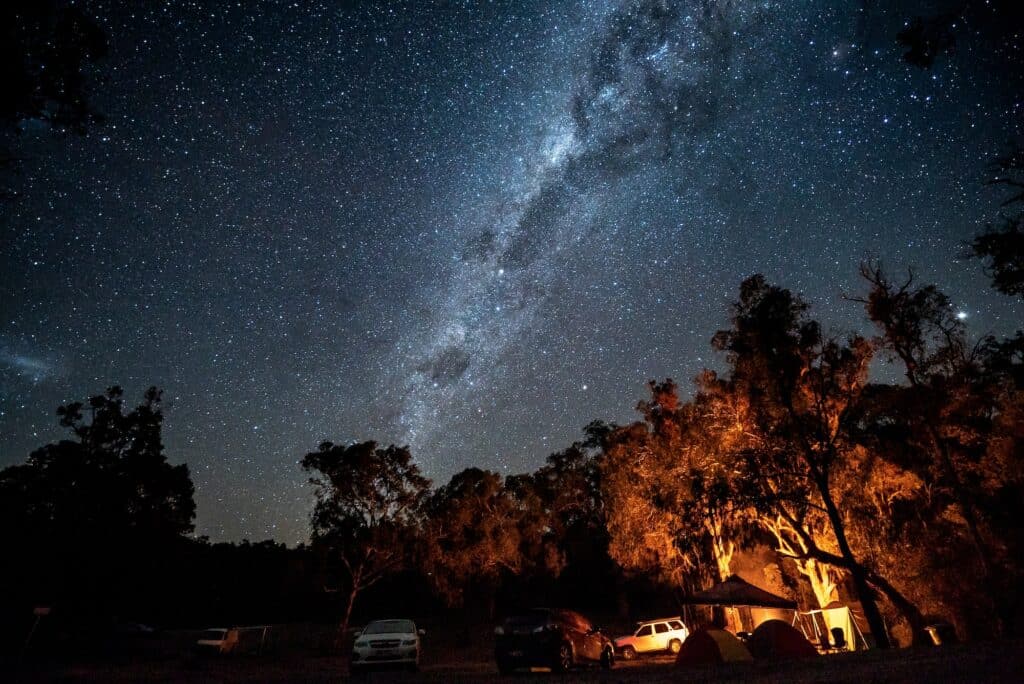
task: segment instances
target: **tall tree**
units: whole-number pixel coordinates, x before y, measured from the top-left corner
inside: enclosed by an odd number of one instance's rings
[[[932,285],[915,287],[912,273],[903,284],[894,283],[878,265],[863,264],[860,272],[871,288],[864,302],[869,319],[881,329],[880,344],[902,364],[904,374],[910,386],[908,400],[917,410],[918,424],[926,436],[940,475],[939,482],[950,488],[953,497],[959,502],[966,525],[982,566],[988,575],[989,568],[973,499],[965,484],[961,466],[957,464],[950,434],[942,433],[951,426],[943,418],[949,415],[948,403],[959,395],[967,399],[971,392],[970,382],[975,369],[968,350],[962,322],[955,316],[948,298]]]
[[[116,605],[120,595],[127,599],[137,584],[144,584],[151,567],[192,529],[195,512],[194,491],[187,465],[169,465],[165,456],[161,433],[162,422],[161,393],[154,387],[146,391],[142,404],[126,411],[121,388],[112,386],[106,393],[91,397],[86,404],[76,402],[61,406],[57,411],[61,425],[69,429],[73,437],[32,452],[26,463],[0,470],[0,525],[17,565],[31,573],[23,579],[40,600],[95,601]]]
[[[689,589],[728,577],[733,555],[746,536],[748,511],[735,504],[729,451],[720,448],[730,436],[727,428],[716,422],[721,415],[707,394],[701,393],[693,402],[681,403],[675,382],[649,382],[650,397],[636,406],[644,420],[610,434],[602,467],[612,555],[627,569],[649,573]]]
[[[541,510],[539,498],[514,485],[509,489],[497,473],[469,467],[453,476],[450,482],[432,494],[426,504],[425,543],[425,565],[435,585],[449,605],[464,605],[468,596],[478,591],[493,618],[494,594],[498,584],[504,575],[519,575],[539,567],[556,575],[560,564],[546,517]]]
[[[593,421],[584,428],[585,437],[562,450],[549,455],[545,464],[531,475],[531,489],[539,498],[567,570],[580,573],[579,582],[611,569],[608,554],[608,537],[601,479],[604,448],[615,427],[600,421]],[[601,577],[598,582],[606,582],[608,577]]]
[[[975,237],[969,246],[972,255],[982,260],[995,288],[1005,294],[1018,297],[1024,294],[1024,214],[1021,210],[1024,205],[1024,148],[1017,144],[1006,153],[996,158],[990,166],[990,176],[987,184],[1003,189],[1008,192],[1002,203],[1003,212],[995,225],[989,225],[985,231]]]
[[[845,521],[836,499],[833,480],[836,465],[849,449],[845,422],[865,383],[872,350],[867,341],[854,336],[846,344],[824,337],[818,323],[807,316],[807,304],[787,290],[769,284],[759,274],[742,282],[739,301],[734,305],[731,329],[719,331],[713,341],[716,348],[727,353],[732,387],[750,402],[752,427],[764,437],[762,443],[746,450],[746,475],[753,501],[767,514],[779,514],[807,544],[807,554],[849,571],[870,628],[880,648],[889,646],[889,640],[869,582],[870,571],[860,562],[848,540]],[[809,511],[818,510],[826,517],[839,554],[829,554],[821,548],[805,524]]]
[[[991,448],[998,424],[1013,431],[1009,420],[1020,394],[1002,372],[995,372],[991,346],[970,347],[962,322],[955,316],[948,298],[933,285],[917,286],[910,275],[903,283],[896,283],[877,265],[863,265],[862,272],[871,289],[863,300],[869,317],[880,329],[879,343],[900,365],[908,384],[896,391],[900,395],[898,418],[906,427],[906,442],[928,456],[919,473],[931,488],[934,500],[950,502],[949,515],[961,521],[983,581],[981,585],[989,596],[990,610],[998,617],[997,630],[1013,618],[1001,609],[1007,605],[1000,589],[1005,568],[996,570],[1005,540],[992,535],[993,514],[999,517],[992,498],[996,491],[1007,492],[1014,488],[1012,472],[1003,459],[994,456]]]
[[[420,472],[407,448],[391,445],[382,449],[373,440],[346,446],[323,442],[316,451],[306,454],[301,463],[303,469],[312,475],[310,481],[315,487],[316,502],[311,517],[313,541],[341,563],[348,583],[348,599],[339,630],[339,644],[346,634],[356,599],[360,593],[401,568],[408,559],[423,503],[429,491],[430,483]]]
[[[808,581],[819,607],[824,607],[837,598],[838,585],[843,576],[842,570],[808,554],[809,544],[784,517],[771,511],[759,511],[744,482],[745,465],[741,456],[764,445],[765,436],[755,429],[756,422],[749,398],[736,391],[735,385],[706,370],[697,380],[698,393],[692,403],[698,419],[692,421],[691,434],[703,476],[713,475],[715,487],[708,490],[706,509],[719,512],[717,516],[730,522],[731,537],[742,541],[749,533],[742,533],[753,521],[774,538],[776,552],[794,565],[798,573]],[[809,508],[802,512],[803,531],[814,538],[819,547],[833,553],[835,549],[828,532],[828,521],[820,512]],[[772,483],[777,491],[787,487],[785,482]]]

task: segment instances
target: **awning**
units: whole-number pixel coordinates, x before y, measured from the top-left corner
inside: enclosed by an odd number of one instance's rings
[[[797,609],[797,602],[773,594],[749,583],[736,575],[732,575],[724,581],[704,590],[683,598],[681,603],[695,605],[732,606],[744,606],[789,609]]]

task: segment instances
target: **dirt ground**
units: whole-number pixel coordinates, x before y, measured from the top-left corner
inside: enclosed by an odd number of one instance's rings
[[[936,648],[835,655],[782,663],[743,663],[677,670],[669,657],[647,658],[628,663],[618,663],[614,670],[586,669],[558,676],[545,672],[525,672],[501,678],[491,661],[426,663],[421,673],[374,671],[358,679],[367,682],[551,682],[682,682],[805,683],[830,682],[856,684],[929,682],[1024,682],[1024,641],[1007,641],[978,644],[955,645]],[[349,680],[345,659],[338,657],[238,656],[234,657],[184,657],[151,662],[128,661],[82,664],[6,663],[0,677],[4,682],[222,682],[226,684],[257,682],[336,682]]]

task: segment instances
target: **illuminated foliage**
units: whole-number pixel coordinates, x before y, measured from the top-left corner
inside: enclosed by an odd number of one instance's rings
[[[472,468],[456,473],[452,480],[432,494],[426,508],[428,522],[425,529],[425,565],[436,588],[450,605],[464,605],[467,592],[477,588],[490,600],[499,581],[506,574],[519,575],[536,567],[556,575],[561,565],[540,500],[530,489],[515,481],[508,488],[498,473]]]
[[[673,380],[650,383],[651,398],[637,405],[645,420],[614,432],[609,439],[603,469],[611,555],[623,566],[635,572],[646,572],[677,585],[699,587],[710,581],[718,581],[729,575],[731,559],[744,538],[751,511],[735,504],[733,475],[735,471],[728,459],[731,452],[721,446],[739,438],[732,430],[736,425],[720,403],[705,395],[690,403],[681,404]],[[724,419],[724,426],[715,422]]]
[[[767,284],[762,276],[753,276],[742,283],[738,302],[733,307],[732,328],[715,334],[713,346],[726,353],[730,369],[726,387],[750,401],[750,430],[759,435],[758,441],[743,450],[745,494],[762,514],[779,516],[803,542],[802,554],[849,571],[870,628],[880,646],[888,646],[884,624],[868,581],[870,572],[857,557],[847,538],[846,526],[832,487],[835,470],[853,446],[848,438],[848,420],[864,386],[872,353],[870,343],[856,336],[843,343],[823,336],[817,322],[807,317],[807,304],[787,290]],[[823,513],[839,553],[832,554],[820,547],[813,531],[813,520]],[[875,586],[888,584],[873,577]]]
[[[865,265],[861,270],[871,289],[863,300],[869,317],[880,329],[878,344],[903,371],[907,384],[879,389],[865,410],[865,439],[874,439],[874,448],[919,478],[928,495],[917,502],[916,516],[888,518],[897,529],[905,525],[919,533],[918,539],[933,539],[942,543],[919,565],[943,576],[954,568],[965,576],[958,581],[909,584],[928,601],[944,603],[948,611],[963,616],[967,633],[1001,631],[1013,618],[1009,611],[1007,579],[1016,576],[1016,563],[1005,562],[1005,548],[1018,534],[1015,527],[998,523],[1019,506],[1012,504],[1020,495],[1019,469],[1003,458],[1005,445],[1019,441],[1003,438],[1015,433],[1020,399],[1015,388],[1014,344],[987,343],[973,348],[968,344],[963,323],[955,317],[948,299],[933,286],[916,286],[911,276],[901,284],[894,283],[877,265]],[[944,600],[933,597],[936,590],[948,594]]]

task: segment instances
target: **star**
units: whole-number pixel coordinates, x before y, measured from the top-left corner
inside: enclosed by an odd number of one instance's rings
[[[32,450],[64,436],[53,410],[119,383],[131,399],[155,383],[169,396],[163,434],[169,460],[188,464],[196,485],[198,532],[217,540],[272,536],[292,544],[308,540],[309,487],[296,461],[322,441],[404,443],[437,485],[468,464],[507,473],[531,472],[596,418],[627,425],[648,379],[691,378],[723,362],[708,341],[724,325],[740,281],[755,272],[804,294],[829,330],[865,332],[864,312],[835,293],[864,293],[857,266],[865,254],[881,254],[893,270],[910,267],[960,305],[950,312],[973,329],[1007,333],[1020,314],[990,289],[980,264],[956,259],[964,242],[998,213],[998,201],[979,180],[991,156],[1024,131],[1012,113],[1024,70],[1008,68],[1011,54],[969,39],[926,73],[902,64],[893,42],[903,18],[893,6],[874,8],[869,32],[855,3],[712,2],[715,11],[690,12],[684,2],[559,0],[500,4],[397,2],[353,8],[267,3],[199,13],[185,4],[132,6],[87,3],[117,49],[101,62],[92,100],[106,121],[82,136],[55,136],[29,125],[15,141],[17,200],[5,203],[0,260],[0,467],[22,462]]]

